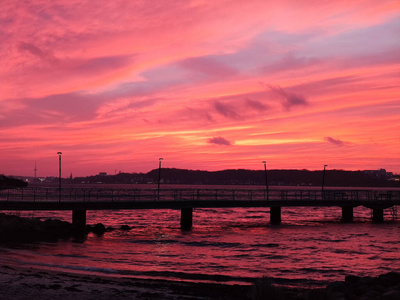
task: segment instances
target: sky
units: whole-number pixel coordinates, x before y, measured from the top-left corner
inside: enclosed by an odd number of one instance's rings
[[[38,176],[58,176],[58,151],[62,152],[62,176],[85,176],[105,172],[112,174],[119,172],[146,172],[159,167],[159,158],[163,158],[162,167],[212,171],[228,169],[263,169],[265,160],[269,169],[298,169],[321,170],[326,163],[327,169],[366,170],[382,168],[400,174],[400,1],[383,0],[321,1],[262,0],[180,1],[102,0],[94,1],[0,0],[0,174],[33,176],[36,162]]]

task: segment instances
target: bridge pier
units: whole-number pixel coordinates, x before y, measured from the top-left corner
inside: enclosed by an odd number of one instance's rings
[[[376,223],[381,223],[385,220],[384,219],[383,209],[379,208],[374,208],[372,214],[373,214],[372,219],[373,217],[373,222]]]
[[[82,210],[73,210],[72,213],[72,222],[73,226],[79,229],[84,228],[86,225],[86,210],[80,209]]]
[[[342,222],[347,223],[353,222],[353,207],[351,206],[344,206],[346,207],[342,207]]]
[[[279,206],[271,206],[270,209],[270,222],[273,224],[280,224],[281,222],[281,207]]]
[[[192,226],[192,219],[193,208],[189,207],[190,208],[181,208],[181,220],[180,225],[181,223],[181,229],[186,231],[187,230],[191,230]]]

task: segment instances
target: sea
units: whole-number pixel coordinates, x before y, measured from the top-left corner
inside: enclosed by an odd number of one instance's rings
[[[375,276],[392,271],[400,272],[400,226],[399,215],[395,209],[384,209],[384,223],[373,224],[370,209],[363,207],[354,207],[354,221],[350,223],[341,223],[341,207],[282,207],[282,224],[270,225],[269,208],[201,208],[193,210],[193,227],[191,231],[182,231],[180,227],[180,210],[168,209],[140,210],[87,211],[87,224],[101,223],[114,229],[100,236],[91,233],[84,237],[61,240],[57,242],[42,242],[0,245],[0,263],[4,265],[24,266],[39,269],[91,275],[102,275],[133,278],[249,285],[259,278],[268,277],[279,286],[318,288],[330,282],[344,280],[346,275]],[[53,218],[71,222],[72,211],[43,211],[9,212],[20,216],[44,219]],[[110,188],[142,188],[137,185],[106,185]],[[218,188],[248,188],[260,189],[260,186],[218,186]],[[186,188],[207,188],[204,186],[182,186]],[[121,225],[128,225],[131,230],[121,230]],[[147,184],[145,188],[157,188]]]

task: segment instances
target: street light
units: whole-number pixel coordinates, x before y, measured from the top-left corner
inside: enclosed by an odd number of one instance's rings
[[[160,188],[161,172],[161,163],[163,159],[164,158],[159,158],[159,170],[158,185],[158,197],[159,195]]]
[[[321,195],[323,193],[324,189],[325,174],[326,169],[327,165],[324,165],[323,174],[322,182]]]
[[[59,156],[59,199],[61,202],[61,158],[62,152],[57,152],[57,153]]]
[[[269,188],[268,183],[267,172],[266,161],[261,162],[264,164],[265,178],[265,182],[267,194],[267,200],[269,197]]]

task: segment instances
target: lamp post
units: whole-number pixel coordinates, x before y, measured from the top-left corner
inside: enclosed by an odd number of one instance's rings
[[[61,158],[62,152],[57,152],[57,153],[59,156],[59,201],[61,201]]]
[[[269,197],[269,188],[268,183],[267,172],[266,161],[261,162],[264,164],[265,177],[265,181],[267,196],[267,200]]]
[[[327,165],[324,165],[323,174],[322,182],[321,193],[322,198],[323,196],[324,187],[325,175]]]
[[[164,158],[159,158],[159,172],[158,176],[159,174],[158,179],[158,198],[159,196],[160,188],[161,172],[161,163],[163,159]]]

